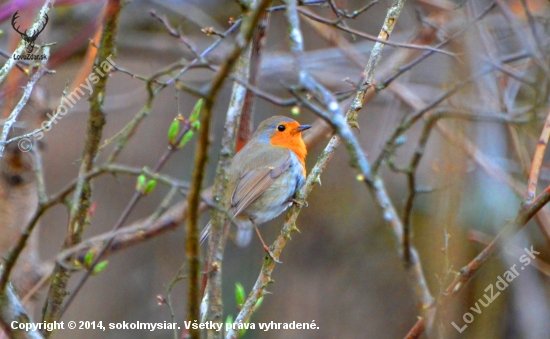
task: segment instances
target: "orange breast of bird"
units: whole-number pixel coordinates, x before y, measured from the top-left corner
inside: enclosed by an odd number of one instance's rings
[[[301,133],[293,132],[301,125],[297,122],[289,122],[285,124],[288,128],[282,133],[277,133],[273,135],[270,139],[271,145],[283,147],[288,149],[295,153],[302,166],[303,170],[303,175],[306,175],[305,159],[307,155],[307,149],[304,141],[303,141]]]

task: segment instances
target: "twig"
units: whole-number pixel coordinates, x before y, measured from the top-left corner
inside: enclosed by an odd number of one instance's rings
[[[200,286],[199,282],[200,270],[200,256],[198,236],[198,224],[200,197],[207,160],[209,143],[209,131],[213,106],[212,100],[205,100],[202,116],[197,147],[196,151],[193,175],[187,201],[188,205],[188,209],[185,240],[185,250],[187,259],[187,263],[189,274],[187,296],[187,319],[190,321],[199,321],[200,317]],[[191,339],[200,339],[200,331],[196,328],[192,328],[188,331]]]
[[[6,142],[9,133],[13,125],[15,124],[20,113],[25,106],[36,84],[44,74],[52,72],[45,68],[47,62],[47,58],[49,55],[49,47],[44,47],[43,51],[47,57],[43,60],[41,62],[37,70],[30,79],[25,86],[23,94],[20,100],[7,119],[5,120],[1,135],[0,136],[0,158],[2,158],[6,144]]]
[[[425,329],[425,323],[424,318],[420,317],[419,318],[417,322],[405,337],[405,339],[418,339],[424,331]]]
[[[167,82],[163,83],[157,80],[159,78],[172,72],[177,69],[183,66],[179,63],[170,65],[152,75],[151,77],[146,80],[146,87],[148,95],[145,104],[129,123],[115,135],[107,140],[101,147],[101,149],[118,137],[118,141],[106,162],[109,163],[113,163],[118,157],[130,139],[135,133],[143,120],[149,115],[154,100],[160,91],[167,87]],[[185,89],[192,94],[202,95],[203,93],[190,87],[186,87]],[[154,84],[160,84],[156,89]]]
[[[52,124],[56,123],[56,120],[60,114],[61,108],[64,104],[65,95],[66,95],[68,87],[68,81],[60,99],[57,108],[52,112],[53,116],[45,124],[40,126],[40,128],[36,129],[31,132],[27,133],[11,138],[5,142],[5,145],[9,145],[10,143],[17,142],[23,139],[30,139],[39,134],[51,129]],[[36,138],[39,140],[41,139]],[[51,115],[46,115],[49,116]]]
[[[196,58],[200,58],[200,56],[192,42],[190,41],[184,36],[178,32],[171,26],[166,17],[167,16],[161,16],[157,14],[153,9],[150,13],[153,17],[163,24],[171,36],[177,38],[185,44],[191,51],[195,56]]]
[[[183,275],[182,272],[184,272],[185,266],[185,264],[184,264],[179,268],[177,273],[169,284],[166,288],[166,300],[164,301],[168,307],[170,312],[171,321],[174,323],[176,322],[171,295],[173,289],[178,282],[187,279],[186,275]],[[176,339],[178,338],[178,329],[174,326],[173,333],[173,338]]]
[[[28,72],[24,67],[19,64],[27,65],[28,67],[29,63],[29,62],[18,60],[18,61],[15,65],[18,69],[24,73]],[[11,58],[11,55],[5,52],[0,50],[0,55],[6,58],[7,59]]]
[[[324,5],[322,4],[326,3],[326,0],[301,0],[303,1],[299,1],[298,5],[301,6],[320,5]],[[274,6],[266,9],[267,12],[271,12],[285,10],[287,6],[283,5],[278,5],[280,6]]]
[[[529,175],[528,184],[527,190],[524,199],[524,203],[528,205],[532,202],[536,195],[536,189],[541,167],[548,142],[550,138],[550,111],[548,114],[538,141],[533,158]]]
[[[328,0],[329,5],[330,5],[334,12],[339,18],[335,23],[339,23],[340,22],[345,18],[350,19],[354,19],[361,14],[369,9],[373,6],[377,4],[379,2],[376,0],[374,0],[357,10],[355,10],[350,14],[345,11],[340,10],[335,3],[334,0]]]
[[[356,94],[348,111],[348,120],[352,126],[359,128],[357,121],[358,112],[362,109],[366,93],[370,89],[374,82],[374,73],[377,65],[381,58],[381,52],[384,45],[383,43],[377,41],[372,50],[364,72],[364,76],[359,89]],[[378,36],[379,39],[384,40],[388,40],[397,20],[397,19],[403,8],[405,0],[396,0],[389,9],[382,28]],[[425,53],[431,53],[431,51]]]
[[[536,40],[536,36],[530,37],[526,34],[522,27],[520,26],[516,17],[510,9],[508,5],[501,0],[495,0],[507,22],[508,22],[519,40],[523,42],[526,46],[533,58],[536,63],[545,74],[546,78],[550,78],[550,69],[546,63],[543,53],[538,45]]]
[[[407,176],[409,190],[409,194],[405,203],[403,215],[403,259],[406,265],[410,264],[411,256],[411,246],[412,212],[414,200],[417,194],[416,177],[416,171],[422,157],[431,132],[437,119],[431,119],[425,123],[420,139],[408,167],[405,171]]]
[[[200,58],[197,58],[190,63],[186,66],[173,77],[165,83],[166,85],[170,85],[174,83],[184,75],[190,68],[198,63],[202,62],[204,58],[222,42],[225,37],[226,37],[238,28],[242,24],[242,19],[238,19],[222,36],[219,36],[217,40],[209,47],[201,53]]]
[[[491,236],[482,232],[474,230],[469,230],[469,240],[483,244],[483,245],[488,246],[493,240]],[[536,256],[533,260],[532,265],[540,272],[547,277],[550,277],[550,265],[541,259]],[[524,253],[520,247],[515,245],[513,246],[503,248],[507,254],[515,258],[519,257]]]
[[[504,182],[510,187],[519,195],[524,194],[526,188],[507,173],[479,150],[473,142],[463,137],[459,140],[458,133],[454,132],[449,128],[444,127],[442,124],[437,124],[436,127],[442,136],[452,141],[462,148],[464,152],[480,165],[480,167],[490,175]],[[403,100],[417,110],[421,110],[425,107],[425,103],[406,86],[396,83],[389,87],[395,93]],[[514,121],[508,119],[502,114],[495,113],[495,116],[489,120],[483,120],[493,122],[510,123]],[[428,110],[425,119],[428,119],[432,111]],[[483,116],[473,113],[477,116],[475,120],[479,120]],[[447,114],[451,114],[449,108]],[[442,114],[438,112],[437,114]]]
[[[347,27],[342,26],[336,23],[316,14],[311,11],[304,9],[298,9],[299,12],[305,16],[313,20],[329,25],[331,25],[341,30],[351,34],[359,36],[367,40],[372,41],[394,47],[398,47],[411,49],[422,50],[428,51],[432,53],[440,53],[451,57],[456,58],[456,55],[450,52],[440,49],[439,45],[435,47],[419,45],[396,42],[391,42],[382,38],[373,36],[369,34]],[[337,20],[338,23],[341,20]]]
[[[405,65],[399,67],[396,72],[385,80],[381,82],[377,86],[378,90],[385,88],[398,77],[409,70],[434,53],[434,51],[427,51],[418,57],[414,60]],[[443,47],[453,40],[461,35],[474,25],[472,24],[483,19],[496,5],[496,1],[492,1],[480,14],[468,23],[461,29],[451,36],[435,46],[434,48],[438,49]]]
[[[540,40],[537,33],[535,24],[535,20],[531,12],[528,7],[526,0],[520,0],[522,6],[528,22],[531,32],[532,35],[535,42],[535,44],[539,49],[543,45]]]
[[[0,84],[2,84],[11,70],[18,62],[14,56],[23,54],[26,46],[26,42],[22,39],[19,43],[16,49],[8,59],[4,65],[0,70]],[[36,32],[40,29],[42,25],[42,21],[45,15],[47,15],[53,6],[56,0],[46,0],[44,4],[40,10],[30,30]]]
[[[416,184],[416,170],[424,153],[430,134],[439,119],[448,118],[455,118],[476,121],[485,121],[501,123],[511,123],[519,121],[510,120],[507,116],[498,114],[483,116],[475,114],[448,112],[445,108],[441,111],[436,111],[426,117],[426,121],[414,153],[408,166],[403,172],[407,175],[409,190],[409,195],[407,198],[404,209],[403,218],[404,230],[403,249],[405,262],[410,261],[411,227],[411,223],[413,203],[418,191]]]
[[[39,281],[25,294],[21,300],[22,305],[26,305],[37,292],[44,286],[45,286],[46,282],[50,280],[53,268],[53,265],[50,270],[45,273]]]
[[[385,220],[391,227],[396,243],[402,243],[404,226],[388,194],[384,183],[377,173],[375,176],[370,170],[370,166],[367,161],[365,156],[353,135],[347,126],[347,132],[337,119],[329,121],[339,134],[334,138],[340,138],[345,142],[352,159],[352,164],[358,167],[361,172],[360,180],[365,182],[371,194],[382,210]],[[409,264],[405,266],[409,275],[410,280],[414,283],[419,301],[419,308],[426,312],[431,312],[430,308],[434,302],[429,291],[426,280],[423,273],[418,253],[414,247],[409,246],[410,259]],[[321,116],[326,117],[330,114],[321,112],[321,109],[315,106],[310,102],[306,100],[302,100],[302,104]],[[433,319],[430,314],[429,319]]]
[[[105,142],[102,148],[106,146],[113,139],[120,137],[119,141],[106,162],[111,163],[115,161],[128,141],[134,134],[142,121],[149,115],[154,97],[163,89],[172,84],[188,70],[200,64],[204,58],[222,42],[223,37],[220,37],[209,47],[201,53],[199,57],[195,59],[189,64],[182,67],[181,62],[167,67],[148,78],[137,75],[131,72],[115,66],[115,69],[119,70],[124,73],[136,78],[146,81],[146,85],[148,93],[147,101],[143,107],[136,115],[122,130]],[[177,75],[165,82],[157,80],[164,75],[171,74],[171,72],[178,68],[182,68]],[[186,86],[185,90],[193,95],[204,96],[205,93]],[[223,34],[226,36],[235,30],[240,25],[240,19]],[[160,85],[156,88],[152,87],[155,84]]]
[[[189,188],[189,183],[177,180],[165,175],[158,173],[162,168],[164,164],[174,151],[172,148],[169,148],[157,162],[153,170],[146,168],[139,169],[117,164],[110,164],[104,165],[93,170],[87,178],[91,179],[104,173],[119,174],[128,174],[136,176],[145,174],[148,178],[167,185],[171,187],[171,190],[180,190]],[[95,242],[108,241],[118,235],[122,234],[126,234],[136,230],[127,228],[119,232],[120,226],[113,228],[110,232],[96,236],[81,242],[72,247],[66,249],[57,254],[57,261],[61,263],[85,249],[89,249]],[[167,209],[169,201],[166,203],[161,203],[162,209],[156,212],[147,219],[149,223],[156,222],[160,216]],[[67,194],[74,187],[76,183],[72,183],[72,185],[67,186],[63,191],[57,194],[58,196]],[[110,242],[101,247],[107,247],[105,253],[110,252],[112,248],[120,245]],[[140,230],[145,232],[148,226],[142,225]],[[148,237],[144,233],[141,237],[141,239]],[[173,195],[170,192],[167,197]],[[182,138],[186,131],[183,131]]]
[[[258,8],[255,9],[251,15],[249,22],[243,22],[243,26],[247,27],[242,29],[248,34],[243,34],[243,31],[236,37],[235,46],[228,56],[225,62],[220,67],[208,89],[208,96],[216,95],[227,76],[252,37],[253,31],[259,21],[261,13],[265,10],[267,1],[263,0],[259,4]]]
[[[34,156],[34,169],[36,181],[37,190],[37,194],[39,199],[39,204],[45,204],[48,199],[44,179],[44,174],[42,160],[41,156],[40,151],[35,148],[32,148],[32,152]]]
[[[491,60],[487,60],[488,64],[489,62],[493,68],[514,79],[532,88],[536,88],[534,87],[538,85],[536,82],[528,79],[528,78],[523,77],[513,68],[500,62],[497,60],[493,60],[493,58],[489,59]]]
[[[400,136],[424,116],[428,112],[443,102],[467,84],[480,77],[493,71],[493,68],[486,68],[488,69],[483,69],[473,74],[467,78],[459,82],[449,90],[439,95],[429,104],[404,117],[400,123],[392,133],[390,138],[388,138],[382,151],[374,162],[373,165],[373,171],[377,172],[380,167],[390,154],[394,152],[396,146],[396,142]],[[512,56],[501,61],[504,62],[510,62],[517,59],[517,56]],[[527,55],[523,54],[521,55],[524,57]]]
[[[45,208],[39,204],[39,207],[29,219],[29,223],[24,229],[20,237],[15,245],[10,250],[7,256],[6,256],[4,269],[1,276],[0,285],[3,288],[0,291],[0,296],[2,295],[1,293],[6,293],[10,274],[19,256],[25,247],[30,236],[41,215],[45,212]]]
[[[119,164],[106,164],[101,166],[97,169],[103,173],[122,174],[126,174],[130,175],[137,176],[141,174],[145,174],[149,178],[165,184],[172,187],[176,187],[182,189],[189,189],[189,183],[182,181],[176,179],[170,176],[158,172],[164,165],[164,164],[158,169],[150,169],[146,167],[142,168],[133,167]],[[167,161],[169,157],[168,152],[164,152],[165,158],[163,161]],[[187,129],[188,127],[184,128]]]
[[[254,86],[242,79],[231,73],[230,77],[231,79],[245,87],[250,91],[256,96],[266,101],[278,106],[285,107],[290,107],[299,104],[299,100],[295,97],[291,98],[281,98],[274,95],[263,90],[258,87]],[[343,90],[334,94],[339,102],[350,97],[355,91],[355,89],[346,89],[348,90]],[[215,66],[210,65],[209,68],[213,70],[217,70],[220,69]]]
[[[260,21],[252,39],[251,46],[250,69],[250,74],[248,78],[248,84],[252,87],[256,87],[259,79],[262,56],[265,46],[267,38],[267,31],[270,19],[270,12],[265,12]],[[237,142],[236,151],[240,150],[248,141],[252,135],[254,106],[256,93],[247,86],[244,102],[243,112],[242,112],[237,135]]]
[[[463,289],[466,284],[479,270],[493,253],[499,243],[508,236],[513,234],[519,229],[526,225],[529,220],[546,204],[550,201],[550,185],[528,206],[523,207],[514,220],[510,221],[486,248],[482,251],[468,264],[461,269],[460,273],[457,277],[446,289],[446,294],[445,298],[442,302],[442,304],[446,304]],[[420,319],[413,327],[419,327],[419,322],[424,320]],[[423,331],[419,329],[418,333],[421,334]]]
[[[527,186],[520,183],[486,155],[470,140],[442,124],[436,124],[437,131],[445,138],[458,145],[470,157],[488,174],[508,185],[518,196],[524,196]],[[459,116],[450,109],[447,113],[443,113],[449,117],[466,118],[475,121],[482,121],[508,123],[518,123],[522,122],[515,119],[510,119],[506,116],[513,112],[495,112],[493,117],[474,113],[475,118],[469,113],[470,117],[466,116],[461,111]],[[396,83],[389,87],[395,93],[415,109],[420,110],[425,107],[425,103],[418,97],[406,86]],[[550,219],[550,215],[546,209],[542,209],[535,217],[539,228],[547,241],[550,242],[550,234],[546,226]],[[428,111],[425,117],[428,120],[433,111]],[[435,110],[435,114],[441,115],[445,110],[444,108],[442,112]]]

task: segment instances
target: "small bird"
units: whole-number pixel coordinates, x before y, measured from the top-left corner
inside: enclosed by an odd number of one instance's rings
[[[263,240],[257,226],[278,216],[294,203],[299,203],[293,198],[305,181],[306,175],[305,160],[307,153],[306,145],[302,138],[302,132],[309,129],[312,125],[301,125],[296,121],[290,118],[281,116],[274,116],[263,121],[252,136],[249,142],[235,155],[229,170],[229,180],[226,198],[230,203],[228,214],[232,221],[237,227],[236,243],[240,246],[246,246],[252,238],[252,228],[255,229],[266,252],[274,259],[267,246]],[[200,239],[201,244],[207,238],[210,228],[210,222],[202,231]]]

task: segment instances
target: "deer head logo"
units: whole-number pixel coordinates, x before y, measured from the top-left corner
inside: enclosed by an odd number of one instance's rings
[[[35,45],[35,41],[40,33],[43,31],[47,24],[49,19],[46,13],[43,18],[43,27],[35,31],[31,31],[29,36],[26,29],[23,33],[19,30],[19,26],[16,27],[16,21],[18,18],[18,11],[16,11],[12,18],[12,26],[16,32],[20,34],[22,39],[25,41],[27,53],[31,54],[33,50]]]

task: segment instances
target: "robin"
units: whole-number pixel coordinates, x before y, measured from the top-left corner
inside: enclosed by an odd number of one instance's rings
[[[225,199],[230,200],[230,206],[228,212],[231,222],[235,223],[237,227],[236,243],[240,246],[246,246],[252,238],[252,229],[254,228],[266,252],[273,258],[267,246],[263,240],[257,226],[277,217],[291,205],[298,202],[293,198],[303,184],[306,176],[305,161],[307,153],[306,145],[302,138],[302,132],[309,129],[312,125],[301,125],[296,121],[290,118],[281,116],[274,116],[263,121],[252,136],[250,140],[234,157],[229,171],[229,180],[227,192]],[[200,242],[204,242],[210,231],[210,222],[201,233]]]

